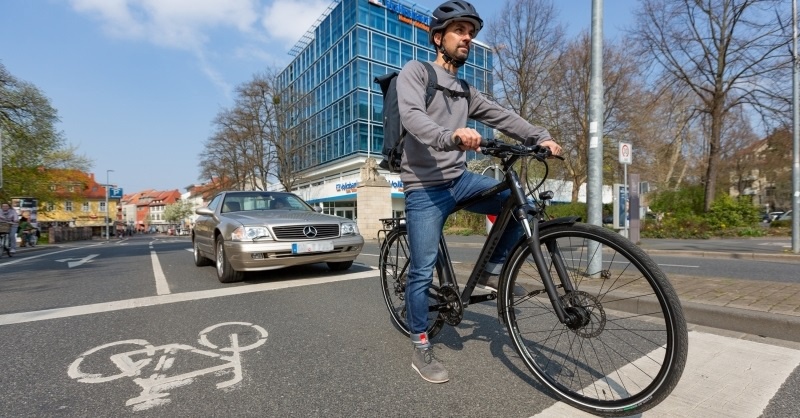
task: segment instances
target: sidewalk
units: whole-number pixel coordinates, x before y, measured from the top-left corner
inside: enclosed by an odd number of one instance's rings
[[[800,280],[796,283],[774,282],[769,281],[698,277],[686,275],[669,275],[669,279],[679,296],[688,323],[784,340],[800,342]],[[800,255],[784,252],[782,248],[759,248],[759,251],[719,251],[691,249],[681,250],[679,245],[672,245],[672,249],[653,249],[660,246],[658,240],[647,240],[640,246],[650,254],[724,258],[771,260],[789,262],[796,261],[800,270]],[[446,236],[448,245],[475,248],[482,248],[485,237],[480,236]],[[475,265],[470,263],[456,265],[457,273],[467,276]],[[696,243],[689,241],[685,244],[691,248]],[[721,240],[719,247],[725,247],[725,240]]]

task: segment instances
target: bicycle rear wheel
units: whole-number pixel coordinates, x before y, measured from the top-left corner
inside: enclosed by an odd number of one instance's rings
[[[570,225],[556,225],[545,228],[539,233],[545,261],[556,285],[561,300],[568,311],[581,317],[581,324],[569,327],[559,321],[547,295],[527,244],[518,245],[504,268],[500,291],[500,308],[516,350],[530,371],[568,404],[591,413],[608,416],[627,416],[650,409],[667,397],[677,384],[685,365],[688,347],[687,329],[677,295],[661,270],[640,248],[618,234],[601,227],[579,223]],[[559,264],[573,290],[565,291],[565,278],[559,278],[556,268]],[[522,286],[529,293],[522,297],[514,296],[514,284]]]
[[[397,328],[406,335],[410,335],[410,330],[406,321],[406,300],[405,296],[407,275],[410,265],[409,246],[406,228],[400,228],[389,232],[386,239],[381,247],[379,263],[382,291],[392,321]],[[429,303],[428,326],[427,330],[428,338],[432,338],[439,333],[443,326],[444,320],[434,306],[440,303],[437,291],[438,287],[434,284],[429,291]]]

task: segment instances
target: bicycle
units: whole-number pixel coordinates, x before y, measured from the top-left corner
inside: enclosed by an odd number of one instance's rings
[[[545,190],[535,198],[533,193],[543,185],[549,171],[546,160],[550,155],[547,148],[512,144],[492,140],[480,145],[484,153],[500,159],[505,178],[502,182],[457,207],[454,212],[507,189],[512,191],[489,233],[474,267],[462,291],[457,281],[444,236],[440,238],[436,269],[438,284],[431,285],[428,332],[429,339],[435,337],[445,324],[457,326],[463,318],[463,310],[470,305],[497,299],[498,316],[507,329],[516,352],[536,378],[565,402],[579,409],[599,415],[620,416],[643,412],[657,405],[671,393],[681,377],[687,359],[688,333],[678,297],[665,275],[646,253],[621,235],[602,227],[580,223],[578,217],[550,219],[546,214],[546,204],[555,194]],[[382,218],[384,229],[379,233],[380,245],[379,265],[383,295],[393,324],[408,336],[409,329],[405,320],[405,284],[410,255],[404,218]],[[479,277],[497,245],[504,229],[511,222],[521,222],[525,234],[511,250],[502,268],[498,293],[472,295]],[[544,165],[542,180],[526,194],[521,187],[519,177],[513,165],[520,159],[532,158]],[[515,296],[517,285],[525,290],[525,296]]]
[[[0,257],[2,257],[2,254],[5,253],[10,257],[12,257],[12,253],[10,251],[10,238],[11,240],[10,233],[12,224],[8,222],[0,222]]]

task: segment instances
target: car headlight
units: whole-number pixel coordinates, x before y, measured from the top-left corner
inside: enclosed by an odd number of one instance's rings
[[[269,232],[267,228],[262,226],[256,227],[241,226],[236,228],[231,235],[231,241],[251,241],[256,240],[260,238],[269,238],[270,236]]]
[[[358,227],[357,227],[356,223],[350,222],[346,222],[348,223],[342,223],[341,226],[341,234],[342,236],[349,235],[358,235],[359,233]]]

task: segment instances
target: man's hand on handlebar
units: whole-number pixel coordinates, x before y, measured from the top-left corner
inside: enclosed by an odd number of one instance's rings
[[[481,135],[475,129],[469,128],[458,128],[453,134],[453,139],[462,151],[471,150],[479,151],[481,140]]]
[[[548,139],[539,144],[537,144],[541,147],[546,147],[550,149],[551,155],[552,156],[557,156],[561,155],[562,150],[561,146],[551,139]]]

